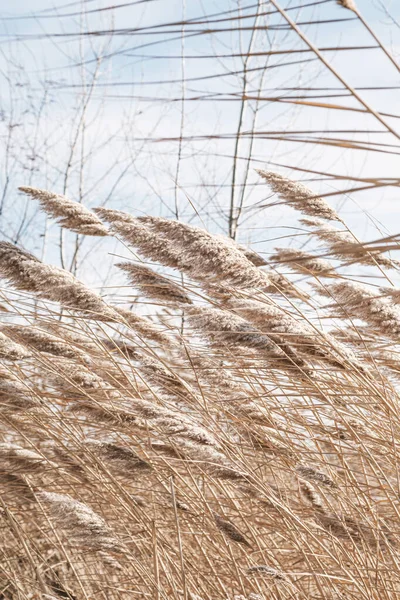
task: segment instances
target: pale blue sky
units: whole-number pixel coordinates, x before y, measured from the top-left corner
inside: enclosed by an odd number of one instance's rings
[[[2,8],[1,53],[3,129],[2,140],[7,141],[10,121],[14,124],[11,156],[2,173],[1,185],[8,184],[3,218],[3,234],[15,237],[26,204],[15,192],[17,185],[29,183],[62,191],[68,163],[67,193],[76,198],[82,190],[84,201],[91,207],[103,202],[138,213],[148,212],[173,216],[176,195],[180,217],[199,224],[196,210],[203,215],[204,224],[214,230],[226,230],[226,210],[230,199],[232,159],[240,105],[242,58],[228,56],[247,48],[250,31],[232,32],[220,13],[242,9],[242,17],[253,15],[256,2],[159,0],[137,3],[111,11],[89,12],[108,5],[100,0],[85,3],[38,0],[19,0]],[[305,175],[275,165],[283,165],[353,177],[399,177],[399,140],[385,131],[372,116],[360,113],[271,102],[271,96],[295,96],[290,87],[334,88],[330,91],[308,92],[314,101],[357,107],[355,100],[344,96],[341,84],[317,60],[305,62],[313,55],[304,54],[259,56],[250,60],[248,95],[257,94],[263,67],[267,64],[254,141],[240,237],[262,248],[270,248],[261,241],[272,236],[265,228],[292,226],[297,216],[291,210],[277,207],[255,212],[253,206],[267,197],[267,190],[259,184],[253,168],[269,166],[285,174],[305,179]],[[288,11],[298,24],[316,21],[320,23],[299,26],[319,48],[375,45],[372,38],[352,12],[340,7],[333,1]],[[360,235],[376,237],[366,210],[393,234],[399,230],[398,187],[383,187],[330,199]],[[324,50],[323,54],[353,87],[400,87],[400,74],[378,48],[346,51]],[[358,8],[394,55],[400,56],[400,3],[396,1],[358,0]],[[275,29],[285,23],[278,14],[263,16],[258,25],[270,27],[258,33],[253,50],[259,52],[306,48],[293,32]],[[181,160],[178,176],[179,191],[175,194],[176,169],[182,113],[182,80],[182,39],[180,26],[162,27],[158,33],[155,26],[182,20],[183,14],[186,20],[204,17],[203,23],[185,26],[185,98]],[[360,90],[360,94],[378,111],[400,116],[400,89],[385,90]],[[41,251],[43,220],[29,204],[26,210],[24,231],[19,240]],[[248,105],[242,128],[243,141],[239,147],[237,194],[239,200],[246,163],[252,112]],[[75,141],[75,133],[96,66],[95,52],[105,55],[97,73],[97,84],[86,109],[83,147],[81,132]],[[376,152],[317,144],[315,137],[353,140],[360,147],[367,141],[377,142]],[[336,180],[320,182],[317,174],[310,185],[324,194],[349,185]],[[114,36],[79,37],[79,31],[102,31],[114,28]],[[51,225],[46,238],[50,249],[58,243],[58,228]],[[285,0],[286,9],[309,4],[309,0]],[[389,124],[400,132],[400,118],[386,117]],[[201,30],[213,28],[213,34],[191,35]],[[289,130],[295,132],[289,140],[278,139]],[[83,173],[78,170],[82,155],[86,161]],[[76,141],[76,148],[70,161],[70,146]],[[251,26],[255,17],[240,21]],[[271,11],[266,1],[264,13]],[[323,23],[331,18],[339,22]]]

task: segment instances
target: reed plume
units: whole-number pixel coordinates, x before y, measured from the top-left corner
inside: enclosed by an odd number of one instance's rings
[[[30,352],[25,348],[21,345],[15,342],[6,335],[0,332],[0,358],[9,360],[13,361],[25,359],[30,356]]]
[[[142,265],[130,263],[120,263],[116,265],[127,273],[131,283],[139,288],[142,293],[146,296],[153,299],[167,302],[171,301],[176,303],[191,304],[192,302],[189,297],[180,286],[165,277],[161,276],[151,269]]]
[[[299,182],[295,182],[271,171],[257,170],[258,174],[266,181],[274,193],[278,195],[284,202],[307,215],[315,217],[320,217],[330,220],[340,221],[340,218],[324,199],[315,194],[305,186]]]
[[[343,281],[343,282],[329,286],[327,292],[336,300],[343,315],[349,317],[355,317],[363,320],[378,331],[387,336],[396,338],[400,330],[400,308],[379,294],[363,285],[349,281]]]
[[[244,545],[251,548],[251,544],[248,542],[244,536],[236,527],[232,522],[217,514],[214,514],[215,521],[217,526],[227,537],[236,542]]]
[[[355,3],[354,0],[337,0],[337,4],[345,8],[354,11],[352,12],[357,12],[357,8]]]
[[[46,468],[46,460],[38,453],[28,449],[23,448],[11,443],[0,443],[0,470],[13,473],[25,474],[40,471]]]
[[[275,248],[275,253],[270,256],[270,260],[278,264],[283,264],[288,267],[293,271],[308,275],[328,277],[336,275],[330,262],[306,252],[300,250]]]
[[[37,499],[54,523],[54,525],[64,531],[69,544],[79,548],[95,550],[96,551],[105,550],[120,551],[120,545],[110,528],[102,517],[93,511],[90,507],[66,494],[60,494],[52,492],[42,491],[36,494]]]
[[[288,354],[285,353],[286,347],[281,347],[272,337],[268,337],[244,319],[230,312],[215,308],[194,307],[191,309],[187,309],[186,313],[190,322],[196,330],[204,334],[210,340],[211,344],[217,347],[222,344],[226,345],[232,353],[241,352],[240,348],[247,348],[252,350],[259,351],[269,359],[273,361],[277,361],[277,365],[293,368],[295,365],[304,367],[304,363],[299,359],[297,359],[294,353],[288,350]]]
[[[270,336],[278,336],[298,353],[325,361],[339,368],[343,368],[343,361],[347,361],[351,364],[360,366],[355,355],[350,348],[342,344],[327,333],[321,331],[314,327],[304,319],[300,320],[296,319],[292,315],[275,304],[250,300],[241,300],[235,299],[229,301],[228,305],[238,314],[246,318],[264,333]]]
[[[122,322],[133,328],[140,336],[168,344],[168,337],[161,332],[146,317],[142,317],[122,308],[108,306],[103,299],[84,285],[69,272],[51,265],[46,265],[29,253],[19,249],[7,242],[0,242],[0,274],[5,277],[19,290],[35,293],[41,298],[59,303],[65,308],[83,313],[89,318],[101,321]]]
[[[184,256],[167,239],[160,236],[136,218],[122,211],[103,208],[98,208],[94,211],[110,225],[110,230],[115,234],[119,236],[125,241],[135,247],[144,257],[168,267],[182,269],[190,269],[190,264],[186,261]]]
[[[0,412],[8,412],[25,411],[40,406],[39,400],[33,395],[28,386],[23,384],[16,375],[9,371],[4,369],[0,369]]]
[[[131,449],[111,442],[103,442],[95,440],[89,440],[85,443],[85,447],[96,456],[103,460],[107,464],[111,465],[112,469],[127,477],[134,477],[134,471],[147,471],[151,469],[150,464],[142,459]]]
[[[50,334],[46,331],[37,327],[23,325],[11,324],[9,325],[4,325],[0,328],[8,337],[13,338],[19,343],[37,351],[72,359],[79,359],[87,361],[89,356],[63,339]]]
[[[102,300],[98,295],[94,293],[76,279],[71,273],[51,265],[44,264],[31,254],[7,242],[0,242],[0,274],[9,280],[18,290],[36,293],[41,298],[59,303],[67,308],[82,311],[89,316],[99,319],[110,319],[115,318],[115,314]]]
[[[242,244],[238,244],[238,248],[253,265],[257,267],[264,266],[268,265],[268,261],[261,256],[256,252],[250,248]]]
[[[32,198],[38,200],[43,211],[50,216],[57,219],[60,226],[64,227],[78,234],[97,236],[107,236],[108,232],[101,221],[96,216],[96,215],[80,203],[72,201],[63,195],[50,192],[46,190],[30,187],[23,186],[18,189]]]
[[[301,222],[313,229],[313,234],[320,240],[328,243],[329,247],[330,253],[339,258],[352,262],[368,265],[379,265],[391,269],[398,268],[399,263],[384,256],[380,250],[376,250],[373,245],[368,245],[357,241],[352,234],[345,230],[340,230],[317,219],[302,219]]]
[[[336,484],[332,480],[332,479],[325,474],[308,465],[297,465],[296,471],[301,477],[312,483],[316,483],[324,486],[330,488],[335,488]]]
[[[253,575],[258,575],[268,577],[279,580],[286,580],[285,576],[277,570],[269,566],[265,565],[255,565],[247,569],[247,573]]]

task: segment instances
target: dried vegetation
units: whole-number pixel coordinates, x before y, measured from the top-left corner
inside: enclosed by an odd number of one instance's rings
[[[396,351],[400,322],[396,288],[379,288],[375,282],[385,268],[398,269],[379,243],[379,253],[346,232],[342,236],[326,220],[342,221],[327,203],[305,187],[264,171],[260,175],[285,202],[307,215],[308,235],[316,244],[315,252],[280,248],[268,261],[234,242],[180,222],[152,217],[139,217],[101,207],[95,214],[58,195],[29,188],[22,188],[76,233],[117,236],[149,265],[133,260],[120,264],[135,291],[145,297],[148,315],[139,315],[106,301],[66,271],[43,263],[32,255],[5,242],[0,242],[0,271],[7,308],[0,331],[0,473],[1,599],[56,598],[121,600],[125,598],[185,599],[358,599],[393,600],[400,595],[399,564],[400,529],[398,472],[400,431],[398,380],[400,364]],[[341,268],[349,262],[370,269],[362,287]],[[270,267],[301,273],[288,279]]]

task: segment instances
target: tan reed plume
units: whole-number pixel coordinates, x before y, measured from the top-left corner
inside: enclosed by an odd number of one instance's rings
[[[378,251],[371,246],[358,242],[347,230],[340,230],[318,219],[309,219],[301,219],[301,222],[313,229],[313,235],[319,239],[328,243],[330,252],[337,257],[349,261],[372,266],[379,265],[388,268],[398,268],[399,262],[385,257],[380,250]]]
[[[296,366],[302,367],[305,363],[301,359],[296,357],[295,353],[289,350],[289,354],[285,354],[286,346],[280,347],[279,343],[272,338],[265,335],[253,325],[244,319],[228,311],[216,308],[202,307],[196,306],[185,311],[192,326],[199,332],[205,335],[217,349],[222,344],[226,345],[231,353],[240,352],[243,347],[261,352],[278,367],[285,368],[292,368]]]
[[[82,414],[86,416],[94,423],[98,423],[111,424],[117,426],[121,426],[122,428],[134,425],[140,421],[135,413],[123,408],[117,406],[115,402],[108,402],[102,401],[101,404],[93,402],[89,399],[83,398],[71,404],[68,408],[68,411],[72,413]]]
[[[255,565],[247,569],[247,574],[252,575],[257,575],[279,580],[285,580],[286,578],[283,573],[277,570],[272,567],[265,565]]]
[[[296,272],[308,275],[328,277],[333,276],[337,276],[330,262],[328,261],[301,250],[286,248],[276,248],[274,253],[268,258],[275,263],[283,264]]]
[[[350,281],[344,281],[339,283],[328,286],[327,291],[320,291],[326,295],[330,295],[337,301],[342,316],[346,317],[351,317],[363,320],[382,334],[397,339],[400,332],[400,307],[392,303],[387,299],[363,285]]]
[[[89,360],[89,356],[63,339],[55,336],[40,328],[24,325],[11,324],[1,326],[1,330],[8,336],[15,339],[20,343],[39,352],[43,352],[57,356],[73,359],[80,359],[85,361]]]
[[[168,369],[160,362],[150,357],[138,353],[136,358],[139,364],[139,371],[143,374],[148,382],[160,389],[163,394],[167,396],[177,397],[183,399],[188,399],[188,397],[195,397],[195,392],[188,383],[177,375],[172,369]]]
[[[205,277],[219,280],[223,279],[239,286],[267,287],[271,284],[267,275],[256,268],[235,245],[222,236],[213,235],[197,227],[190,226],[177,221],[153,217],[138,217],[137,222],[146,228],[141,230],[142,236],[137,235],[136,225],[131,222],[125,223],[127,234],[124,239],[137,247],[144,256],[160,262],[166,266],[178,268],[192,278],[202,281]],[[110,224],[115,227],[118,233],[122,235],[120,223],[114,221]],[[110,218],[101,209],[98,214],[107,220]],[[133,224],[133,230],[128,230]]]
[[[20,360],[30,357],[30,352],[20,344],[15,342],[6,335],[0,332],[0,358],[1,358],[13,361]]]
[[[248,475],[238,469],[221,450],[211,445],[205,445],[187,437],[179,436],[173,440],[174,444],[174,448],[177,453],[188,461],[194,466],[199,466],[201,470],[217,478],[242,482],[248,482]]]
[[[66,534],[65,538],[69,545],[72,545],[82,549],[120,551],[120,545],[112,531],[103,518],[92,510],[89,506],[75,499],[68,495],[44,491],[36,493],[36,498],[48,513],[55,526],[60,529]]]
[[[108,401],[114,398],[120,398],[120,392],[110,383],[96,374],[92,369],[66,358],[50,356],[42,366],[43,370],[46,371],[48,383],[55,387],[60,393],[65,400],[79,400],[86,397],[90,397],[98,401]]]
[[[190,414],[185,414],[181,406],[177,406],[175,411],[168,407],[168,402],[161,394],[157,394],[157,400],[164,400],[165,406],[146,399],[133,397],[129,398],[128,408],[120,408],[117,402],[121,396],[119,392],[115,394],[115,400],[113,404],[102,402],[101,406],[95,405],[91,406],[81,395],[79,404],[75,407],[77,411],[82,410],[90,414],[97,415],[104,421],[127,422],[141,420],[148,428],[169,436],[177,436],[190,439],[199,444],[216,445],[215,437],[204,427],[193,419]],[[94,379],[93,399],[97,399],[97,393],[102,391],[102,386],[99,387],[98,378]],[[72,379],[71,374],[67,371],[64,377],[56,377],[60,382],[67,378]],[[93,380],[89,379],[86,396],[92,396],[90,389]],[[106,388],[103,394],[113,397],[113,391]],[[76,382],[82,376],[77,369],[76,374]],[[76,393],[79,394],[79,388],[76,386]],[[72,405],[71,410],[76,410]]]
[[[257,267],[264,266],[268,264],[268,261],[266,260],[256,252],[250,248],[242,244],[238,244],[237,246],[239,249],[252,264]]]
[[[122,308],[108,306],[103,299],[84,285],[69,272],[51,265],[44,264],[31,254],[18,248],[7,242],[0,242],[0,275],[7,278],[17,289],[35,293],[41,298],[59,303],[65,308],[83,313],[86,317],[101,321],[114,321],[124,323],[136,331],[139,335],[167,345],[170,341],[167,335],[165,335],[146,318],[135,314],[128,310]]]
[[[230,521],[216,513],[214,513],[214,518],[217,526],[219,530],[223,532],[227,537],[236,542],[244,545],[251,548],[251,545],[241,532],[237,529],[235,525]]]
[[[351,349],[334,339],[327,333],[314,328],[305,320],[296,319],[290,314],[275,304],[250,300],[243,300],[233,299],[228,302],[228,306],[237,313],[252,323],[265,334],[269,336],[279,336],[298,353],[324,361],[340,368],[344,368],[344,360],[358,367],[361,366]]]
[[[42,471],[51,464],[49,463],[38,453],[21,447],[11,443],[0,443],[0,471],[8,471],[14,474],[19,473],[24,474]]]
[[[115,314],[103,301],[99,296],[90,290],[80,282],[69,272],[51,265],[44,264],[31,254],[7,242],[0,242],[0,274],[7,279],[19,290],[32,292],[45,299],[59,303],[67,308],[81,311],[98,319],[110,319],[115,318]]]
[[[113,309],[115,313],[119,316],[119,321],[133,329],[137,334],[138,336],[164,346],[167,348],[174,345],[174,341],[168,334],[163,332],[156,324],[152,323],[150,319],[144,316],[138,315],[129,310],[115,306]]]
[[[383,296],[391,300],[396,305],[400,304],[400,290],[397,288],[381,287],[380,291],[382,295]]]
[[[23,384],[13,372],[0,368],[0,412],[7,412],[25,411],[40,406],[38,399],[33,396],[28,386]]]
[[[324,512],[324,503],[322,497],[318,493],[312,484],[311,485],[308,481],[300,480],[300,491],[302,496],[315,510]]]
[[[190,263],[184,259],[186,257],[165,238],[159,235],[136,218],[122,211],[103,208],[95,208],[95,212],[110,225],[110,231],[119,236],[125,241],[138,249],[143,256],[151,260],[156,261],[165,266],[182,270],[186,270],[190,269]]]
[[[301,212],[307,215],[324,218],[330,220],[334,220],[339,221],[340,219],[336,212],[333,210],[325,200],[314,193],[308,188],[300,182],[295,182],[271,171],[257,170],[258,174],[267,181],[273,192],[277,194],[282,200]]]
[[[357,12],[357,8],[355,3],[354,0],[337,0],[337,4],[347,9]]]
[[[352,517],[347,515],[331,513],[327,514],[320,512],[317,515],[317,521],[330,533],[337,538],[345,540],[352,540],[358,545],[362,546],[366,544],[372,547],[376,548],[377,544],[388,542],[389,540],[383,531],[374,529],[365,523],[356,520]]]
[[[170,301],[176,303],[191,304],[192,302],[182,287],[169,279],[160,275],[153,270],[140,264],[126,263],[118,263],[117,266],[126,272],[131,283],[139,288],[144,295],[152,299],[168,302]]]
[[[298,465],[296,468],[296,472],[303,478],[312,483],[316,483],[324,486],[330,488],[335,488],[336,484],[332,480],[332,479],[322,472],[317,470],[313,467],[308,465]]]
[[[142,459],[130,448],[113,443],[95,440],[87,440],[83,446],[107,464],[109,464],[114,471],[118,472],[126,477],[135,477],[135,472],[140,471],[147,471],[151,470],[151,465],[146,461]]]
[[[257,267],[265,263],[252,251],[243,251],[243,247],[223,236],[213,235],[202,229],[176,221],[154,217],[140,217],[136,219],[127,215],[120,217],[120,211],[113,211],[109,209],[96,209],[97,213],[109,223],[112,231],[137,248],[144,257],[159,262],[165,266],[178,269],[192,279],[206,285],[207,290],[213,281],[218,284],[222,282],[239,287],[257,288],[274,293],[282,292],[288,295],[305,299],[305,294],[300,292],[280,273],[260,271]]]
[[[58,223],[62,226],[78,234],[96,236],[108,236],[108,231],[97,216],[80,203],[72,201],[63,195],[50,192],[46,190],[30,187],[21,186],[19,190],[39,201],[44,212],[54,218],[58,219]]]

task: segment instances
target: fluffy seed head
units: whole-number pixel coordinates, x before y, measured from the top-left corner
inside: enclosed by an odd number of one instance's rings
[[[223,281],[234,284],[240,287],[259,287],[264,289],[271,284],[267,274],[259,270],[250,262],[236,245],[222,236],[213,235],[202,229],[176,221],[152,217],[140,217],[139,221],[161,237],[167,240],[182,256],[179,268],[185,272],[191,277],[200,281],[214,279],[219,282]]]
[[[270,256],[271,261],[288,266],[291,270],[308,275],[323,276],[327,276],[334,275],[332,265],[328,261],[301,250],[286,248],[287,249],[276,248],[275,253]]]
[[[59,303],[68,308],[84,312],[88,315],[93,315],[99,319],[107,320],[115,318],[115,314],[102,300],[99,296],[90,290],[75,278],[71,273],[51,265],[44,264],[31,254],[26,252],[7,242],[0,242],[0,274],[8,279],[17,289],[36,293],[42,298]]]
[[[347,9],[351,10],[355,12],[357,11],[357,8],[355,3],[354,0],[337,0],[337,4]]]
[[[146,297],[167,302],[171,301],[175,303],[191,304],[192,302],[181,286],[178,285],[167,278],[160,275],[151,269],[142,265],[130,263],[120,263],[116,265],[126,272],[132,284],[138,287]]]
[[[30,187],[19,187],[19,190],[39,201],[42,208],[46,213],[52,217],[57,219],[60,225],[76,233],[84,235],[103,236],[107,236],[108,232],[101,221],[97,218],[95,214],[79,203],[72,201],[63,195],[53,193],[46,190]]]
[[[38,351],[47,353],[72,359],[88,359],[85,354],[64,340],[49,333],[37,327],[10,324],[12,325],[5,325],[1,327],[2,331],[8,336],[14,339],[28,347],[33,348]]]
[[[36,494],[39,503],[47,510],[55,525],[64,531],[69,544],[82,548],[88,548],[94,550],[119,550],[119,544],[111,530],[103,518],[92,510],[89,506],[75,499],[68,495],[43,491]]]
[[[280,580],[284,580],[285,578],[283,574],[275,569],[266,565],[256,565],[247,569],[247,573],[250,575],[260,575]]]
[[[277,194],[284,201],[306,215],[321,217],[330,220],[340,220],[338,215],[329,205],[325,200],[314,193],[301,183],[292,181],[276,173],[269,171],[257,170],[258,174],[267,181],[273,192]]]
[[[6,335],[0,332],[0,358],[12,361],[21,360],[30,357],[30,352],[25,348],[21,345],[15,342]]]
[[[308,465],[298,465],[296,468],[296,472],[303,478],[311,482],[330,488],[335,488],[336,484],[324,473],[315,469],[315,468]]]
[[[138,249],[139,253],[150,260],[157,261],[167,267],[182,269],[189,269],[191,265],[186,262],[180,252],[166,239],[154,232],[142,222],[127,213],[120,211],[102,208],[98,208],[94,210],[100,217],[110,224],[111,231],[133,246]]]
[[[383,255],[381,251],[374,249],[373,245],[364,244],[358,241],[347,231],[338,229],[318,219],[301,219],[302,223],[313,229],[313,235],[328,244],[330,253],[339,258],[349,262],[373,266],[379,265],[388,268],[398,268],[399,264],[398,261],[393,260]]]
[[[127,477],[134,476],[134,472],[141,471],[148,471],[152,469],[149,463],[141,459],[134,451],[129,448],[115,444],[111,442],[104,442],[93,440],[88,440],[85,444],[86,447],[98,457],[111,466],[115,470]]]
[[[226,519],[215,513],[214,512],[214,517],[217,527],[221,531],[228,537],[235,542],[240,543],[248,547],[251,547],[250,543],[246,539],[244,536],[236,527],[232,522]]]
[[[0,443],[0,470],[10,471],[14,473],[18,472],[22,474],[41,471],[46,467],[46,461],[41,455],[35,452],[10,443]]]
[[[365,321],[383,334],[393,337],[397,340],[400,332],[400,307],[392,303],[386,298],[382,298],[379,294],[360,284],[350,281],[344,281],[330,286],[329,285],[328,291],[335,300],[337,301],[344,316],[354,316]]]

